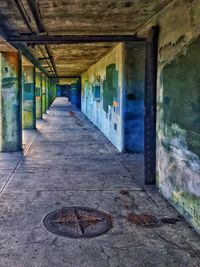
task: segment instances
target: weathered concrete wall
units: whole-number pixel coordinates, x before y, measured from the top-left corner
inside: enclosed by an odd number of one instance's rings
[[[46,113],[46,108],[47,110],[46,105],[46,77],[43,73],[42,75],[42,113]]]
[[[0,55],[0,151],[5,151],[12,152],[22,150],[22,136],[21,113],[21,96],[20,75],[20,58],[18,53],[10,52],[2,52]]]
[[[129,42],[131,43],[125,43],[125,89],[126,95],[124,109],[124,147],[125,151],[134,152],[144,152],[144,89],[145,53],[145,48],[144,43],[135,43]]]
[[[50,108],[49,107],[49,88],[50,90],[49,85],[49,80],[46,76],[45,86],[46,90],[46,109]]]
[[[49,98],[49,102],[50,100],[49,104],[51,105],[55,99],[56,97],[57,90],[56,89],[56,82],[55,82],[51,80],[50,79],[49,89],[50,87]]]
[[[123,44],[119,44],[108,54],[95,64],[90,67],[86,72],[82,74],[82,110],[86,115],[107,137],[121,152],[124,148],[123,135],[123,107],[122,109],[123,101],[123,83],[124,59],[123,61],[124,53],[124,48]]]
[[[200,109],[199,111],[200,103],[200,65],[199,61],[200,49],[200,43],[198,37],[200,34],[200,2],[196,0],[189,1],[176,0],[166,9],[147,23],[143,29],[140,29],[140,33],[144,33],[150,26],[158,24],[160,27],[158,59],[158,75],[157,108],[157,183],[162,193],[187,219],[200,233],[200,160],[199,156],[200,152]]]
[[[23,91],[22,95],[23,99],[22,104],[22,128],[25,129],[35,129],[36,127],[36,123],[35,104],[35,67],[33,66],[23,66]]]
[[[36,93],[36,119],[41,119],[42,117],[42,73],[38,71],[36,71],[36,89],[35,87]]]

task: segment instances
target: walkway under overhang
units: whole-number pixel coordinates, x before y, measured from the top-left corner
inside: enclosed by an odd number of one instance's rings
[[[141,182],[142,170],[142,155],[119,153],[111,143],[88,120],[76,107],[69,104],[66,98],[57,98],[43,120],[38,121],[38,131],[24,132],[26,145],[24,152],[14,153],[0,153],[0,162],[1,191],[0,200],[0,220],[1,224],[0,241],[1,246],[0,265],[5,267],[16,266],[24,267],[31,266],[93,266],[97,267],[112,266],[198,266],[199,262],[199,238],[179,215],[161,196],[153,187],[145,187],[137,182],[137,177]],[[104,211],[111,216],[113,227],[106,233],[98,237],[77,239],[65,238],[48,232],[43,223],[43,218],[52,210],[69,206],[85,206]],[[142,220],[147,215],[157,220],[152,222]],[[129,220],[137,215],[141,216],[140,220],[133,221]]]

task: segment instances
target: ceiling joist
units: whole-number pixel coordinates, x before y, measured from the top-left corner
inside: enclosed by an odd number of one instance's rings
[[[140,38],[135,35],[67,35],[63,36],[55,35],[30,35],[22,34],[24,35],[20,35],[8,36],[8,42],[13,43],[17,43],[38,44],[70,44],[85,43],[106,42],[129,42],[127,41],[136,42],[144,42],[145,40],[144,38]]]

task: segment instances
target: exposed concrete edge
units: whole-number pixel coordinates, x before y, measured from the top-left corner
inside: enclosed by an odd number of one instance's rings
[[[172,0],[172,1],[165,6],[165,7],[155,14],[144,23],[139,26],[134,32],[134,33],[140,37],[140,36],[143,37],[143,36],[146,37],[148,30],[153,26],[157,26],[157,17],[162,15],[162,13],[163,13],[174,4],[177,0]]]

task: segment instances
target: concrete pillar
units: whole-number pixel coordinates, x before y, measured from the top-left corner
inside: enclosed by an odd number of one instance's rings
[[[49,101],[50,101],[49,105],[51,105],[55,99],[56,97],[56,83],[54,81],[50,80],[49,81]]]
[[[25,129],[36,129],[36,111],[35,92],[35,67],[31,65],[29,66],[23,66],[23,90],[22,115],[22,128]]]
[[[21,57],[20,53],[16,52],[1,52],[0,55],[0,152],[14,152],[22,150],[22,127],[21,112],[22,74],[22,66]]]
[[[52,102],[52,86],[50,78],[49,80],[49,108],[51,106]]]
[[[57,96],[57,84],[55,82],[53,85],[54,96],[53,100],[55,100]]]
[[[36,90],[35,88],[36,94],[35,92],[36,96],[36,119],[42,119],[42,73],[38,71],[36,73]]]
[[[45,84],[46,92],[46,109],[50,108],[49,107],[49,80],[46,76]]]
[[[42,76],[42,113],[46,113],[46,77],[43,73]]]

